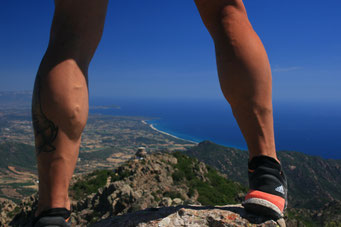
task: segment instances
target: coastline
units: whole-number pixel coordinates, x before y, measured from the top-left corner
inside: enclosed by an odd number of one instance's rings
[[[170,100],[166,102],[162,102],[159,100],[149,99],[141,101],[130,99],[118,101],[113,99],[98,99],[98,105],[109,105],[115,102],[123,108],[119,110],[114,109],[104,110],[91,110],[90,113],[117,116],[139,116],[138,122],[144,120],[148,123],[147,128],[152,123],[154,128],[167,133],[186,140],[199,142],[205,140],[209,140],[213,142],[224,146],[237,148],[243,150],[247,150],[248,148],[235,120],[224,102],[200,100],[200,102],[189,100]],[[321,105],[311,102],[295,102],[289,101],[275,101],[274,122],[275,127],[276,145],[276,150],[287,150],[296,151],[311,155],[321,156],[327,159],[341,159],[341,155],[337,147],[341,147],[341,142],[337,135],[339,135],[339,128],[341,128],[340,111],[339,105],[316,102]],[[291,109],[295,109],[294,113]]]
[[[144,120],[140,121],[144,124],[148,125],[151,129],[158,132],[171,137],[185,141],[196,144],[197,144],[199,143],[191,140],[190,140],[182,138],[179,137],[166,132],[158,129],[154,127],[156,126],[152,125],[154,124],[150,124]]]

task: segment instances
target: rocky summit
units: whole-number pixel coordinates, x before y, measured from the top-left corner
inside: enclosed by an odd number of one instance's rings
[[[246,212],[241,205],[231,205],[227,206],[217,206],[213,207],[205,206],[186,206],[166,207],[149,209],[107,219],[92,225],[94,227],[118,227],[122,226],[129,227],[176,227],[180,226],[199,227],[206,227],[249,226],[274,227],[281,226],[285,226],[285,223],[283,219],[275,221],[262,217],[256,216]]]
[[[240,203],[245,194],[246,189],[238,183],[232,182],[214,169],[195,159],[178,152],[172,153],[163,153],[159,152],[143,156],[137,156],[128,161],[118,168],[111,170],[101,170],[85,175],[75,177],[70,188],[70,194],[72,201],[72,214],[71,219],[74,226],[207,226],[270,226],[285,225],[282,221],[277,222],[246,213],[241,205],[226,205]],[[37,205],[37,194],[25,199],[19,205],[3,202],[2,207],[7,211],[1,213],[1,226],[29,226]]]

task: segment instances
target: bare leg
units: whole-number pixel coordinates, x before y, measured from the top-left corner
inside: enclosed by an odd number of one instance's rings
[[[262,43],[249,22],[245,8],[242,0],[195,0],[203,21],[211,35],[214,41],[216,49],[216,56],[220,83],[224,96],[230,104],[234,115],[248,145],[251,159],[256,156],[265,155],[277,159],[275,147],[273,124],[272,93],[272,84],[271,71],[267,55]]]
[[[220,83],[224,96],[230,104],[234,115],[248,145],[250,160],[248,164],[249,191],[245,197],[243,205],[246,210],[253,213],[270,217],[276,220],[283,217],[283,212],[286,206],[287,200],[287,181],[276,154],[273,124],[272,93],[272,82],[270,66],[267,55],[262,43],[249,22],[245,8],[242,0],[195,0],[203,21],[211,35],[215,43],[218,72]]]
[[[55,0],[55,12],[50,37],[50,42],[37,74],[32,104],[32,115],[34,127],[39,179],[39,203],[36,215],[49,208],[65,208],[70,209],[70,202],[68,196],[69,184],[75,168],[78,155],[82,132],[86,124],[88,113],[88,98],[87,73],[89,64],[99,42],[102,34],[108,0]]]

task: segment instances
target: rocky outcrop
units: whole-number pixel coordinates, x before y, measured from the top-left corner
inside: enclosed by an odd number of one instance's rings
[[[147,153],[145,147],[139,147],[138,150],[135,155],[136,157],[142,159],[146,157],[147,155]]]
[[[214,206],[218,204],[222,205],[229,204],[239,204],[244,196],[246,189],[239,184],[228,180],[226,177],[205,164],[180,153],[153,153],[142,157],[137,157],[128,161],[118,168],[111,170],[99,170],[87,175],[76,176],[70,188],[70,195],[72,199],[72,212],[71,219],[74,226],[149,226],[168,227],[177,226],[210,226],[214,227],[233,226],[285,226],[284,220],[275,221],[247,213],[241,205]],[[304,209],[289,209],[287,213],[289,218],[285,219],[287,227],[308,226],[312,223],[318,226],[339,226],[341,205],[339,200],[325,205],[322,209],[313,211]],[[32,218],[37,205],[37,194],[25,199],[19,205],[7,200],[0,201],[0,226],[27,226]]]
[[[86,175],[76,177],[70,188],[70,195],[72,199],[72,214],[71,219],[74,224],[78,226],[86,226],[107,218],[135,212],[149,208],[172,207],[183,205],[219,204],[239,203],[245,190],[239,184],[227,180],[213,169],[198,161],[190,158],[180,153],[155,153],[141,158],[136,158],[128,161],[116,169],[112,170],[102,170]],[[32,218],[37,202],[37,196],[33,196],[18,205],[19,213],[12,219],[7,219],[11,226],[26,226]]]
[[[0,199],[0,226],[4,226],[11,217],[12,219],[15,214],[15,210],[17,206],[15,203],[9,200],[5,199]]]
[[[11,213],[11,215],[7,215],[4,224],[0,226],[16,226],[14,227],[21,226],[19,227],[25,226],[29,226],[29,225],[34,218],[34,214],[37,207],[38,201],[38,196],[39,195],[35,194],[34,195],[24,198],[20,204],[16,205],[15,206],[15,207]]]
[[[283,219],[275,221],[266,218],[253,215],[246,212],[241,205],[232,205],[228,206],[211,207],[203,206],[181,206],[173,207],[155,208],[115,217],[104,220],[92,225],[92,227],[119,227],[123,226],[128,227],[176,227],[180,226],[199,227],[213,227],[236,226],[234,227],[243,226],[255,226],[270,227],[285,226],[285,223]]]

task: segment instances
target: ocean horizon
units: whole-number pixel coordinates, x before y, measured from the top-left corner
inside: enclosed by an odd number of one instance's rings
[[[92,109],[89,113],[97,113],[118,116],[135,116],[144,117],[147,123],[152,125],[158,130],[186,140],[197,142],[208,140],[225,146],[238,148],[243,150],[247,150],[247,146],[227,102],[222,99],[208,100],[150,99],[127,99],[97,98],[90,99],[90,106],[109,106],[116,105],[121,108],[97,109]],[[295,151],[328,159],[341,159],[341,139],[338,132],[341,128],[341,107],[340,103],[310,102],[300,102],[274,101],[274,118],[276,149],[280,151]]]

